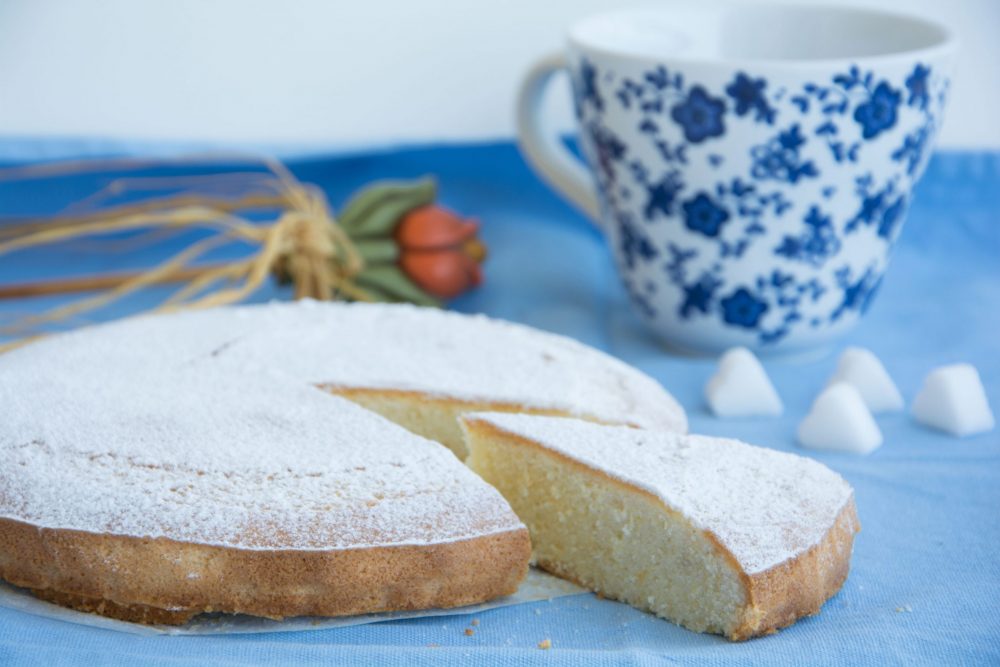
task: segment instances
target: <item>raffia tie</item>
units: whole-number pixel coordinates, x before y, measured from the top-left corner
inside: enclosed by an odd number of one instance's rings
[[[295,297],[331,300],[341,295],[358,300],[371,300],[367,293],[352,282],[365,263],[344,230],[336,224],[322,191],[297,181],[281,164],[267,163],[275,178],[271,184],[279,195],[273,198],[283,211],[273,223],[257,224],[232,212],[233,205],[186,205],[170,209],[168,199],[155,202],[156,206],[124,207],[134,212],[102,218],[88,215],[77,220],[53,218],[24,234],[0,244],[0,255],[80,237],[142,229],[160,229],[175,231],[198,227],[214,228],[217,233],[188,247],[157,266],[130,277],[103,292],[22,320],[11,326],[0,328],[0,334],[21,334],[37,326],[59,322],[95,310],[152,285],[180,280],[187,283],[152,312],[210,308],[239,302],[257,290],[272,273],[292,283]],[[197,267],[191,264],[214,248],[236,241],[259,245],[259,250],[248,258]],[[33,340],[36,336],[0,346],[1,352]]]

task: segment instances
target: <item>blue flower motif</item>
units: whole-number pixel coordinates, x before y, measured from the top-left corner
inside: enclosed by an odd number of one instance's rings
[[[659,182],[647,185],[647,202],[644,209],[644,215],[647,220],[652,221],[656,213],[660,213],[665,216],[673,215],[673,207],[677,195],[684,186],[676,172],[672,172],[663,177]]]
[[[579,83],[580,81],[580,101],[579,106],[586,102],[590,102],[597,111],[603,111],[604,107],[604,101],[597,88],[597,70],[590,61],[585,58],[581,61]]]
[[[723,320],[728,324],[751,329],[755,328],[763,315],[768,309],[768,304],[755,296],[744,287],[740,287],[727,297],[723,298],[720,302],[723,312]]]
[[[901,196],[885,209],[882,214],[882,218],[878,228],[878,236],[884,239],[891,241],[894,237],[898,226],[902,221],[904,216],[906,205],[906,200],[905,196]]]
[[[777,141],[781,148],[788,151],[792,151],[796,152],[805,144],[806,140],[801,132],[800,125],[797,123],[791,126],[788,130],[781,132],[777,135]]]
[[[807,234],[807,239],[803,246],[807,256],[818,258],[824,258],[839,250],[840,243],[834,230],[831,217],[823,215],[817,206],[812,206],[807,214],[804,222],[808,229]]]
[[[684,319],[689,319],[694,310],[706,315],[709,311],[714,293],[719,285],[718,281],[707,275],[689,285],[680,285],[685,295],[679,310],[680,316]]]
[[[624,156],[628,147],[616,136],[606,128],[595,123],[591,123],[588,129],[595,149],[597,161],[601,171],[609,181],[615,181],[615,175],[613,167],[614,163],[620,161]]]
[[[684,202],[682,206],[684,213],[686,227],[693,231],[699,232],[709,237],[717,237],[721,231],[721,227],[730,219],[730,214],[726,209],[718,204],[706,193],[702,192],[697,194],[694,198]]]
[[[655,87],[656,89],[661,90],[667,88],[670,84],[671,81],[668,72],[665,67],[659,66],[654,70],[650,71],[645,74],[644,79]]]
[[[711,137],[721,136],[725,131],[723,116],[726,108],[724,100],[712,97],[700,86],[696,85],[692,87],[686,100],[675,105],[671,111],[671,118],[683,128],[685,139],[692,143],[699,143]]]
[[[634,269],[639,259],[649,261],[655,258],[658,254],[657,250],[647,238],[627,220],[620,220],[620,227],[621,234],[620,247],[628,269]]]
[[[799,236],[785,236],[780,245],[774,250],[775,254],[808,263],[815,267],[819,267],[840,251],[841,243],[837,236],[832,223],[831,217],[823,215],[817,206],[812,206],[803,221],[806,226],[806,232]]]
[[[818,176],[818,171],[812,161],[801,159],[799,150],[807,143],[797,122],[764,144],[752,147],[751,154],[753,161],[750,174],[757,179],[771,179],[796,184],[801,178]]]
[[[861,208],[856,216],[857,220],[869,225],[874,222],[876,216],[883,206],[885,193],[882,190],[872,195],[864,197]]]
[[[909,93],[907,104],[912,107],[915,106],[922,110],[926,109],[929,99],[929,76],[931,71],[929,67],[924,66],[918,63],[915,67],[913,71],[905,81],[905,85]]]
[[[735,101],[735,111],[738,116],[743,116],[753,109],[756,113],[754,118],[759,122],[773,123],[776,112],[768,103],[764,94],[766,83],[765,79],[754,79],[742,72],[738,72],[733,82],[726,87],[725,91]]]
[[[892,153],[891,158],[896,162],[906,161],[908,174],[913,176],[923,163],[924,155],[928,147],[932,132],[932,123],[929,122],[920,127],[915,131],[904,138],[904,144]]]
[[[663,268],[666,272],[672,284],[682,286],[686,279],[686,264],[699,255],[698,249],[684,249],[679,247],[672,242],[668,242],[667,249],[670,254],[670,259]]]
[[[624,281],[625,288],[630,298],[637,308],[644,313],[647,317],[651,318],[655,317],[657,312],[650,302],[650,300],[634,285],[632,281],[626,278]]]
[[[838,285],[843,291],[843,297],[841,302],[829,317],[831,322],[836,321],[847,311],[854,310],[864,314],[870,306],[874,296],[882,283],[882,276],[876,273],[873,268],[869,268],[853,283],[850,278],[850,269],[846,266],[836,272]]]
[[[897,193],[896,180],[891,180],[878,190],[874,189],[871,174],[858,179],[857,192],[861,199],[861,206],[857,213],[847,221],[844,227],[844,234],[854,234],[862,224],[867,227],[875,226],[878,236],[891,241],[895,236],[904,215],[907,203],[905,195]]]
[[[868,100],[856,108],[853,117],[862,127],[862,137],[867,140],[873,139],[881,133],[893,127],[897,120],[897,110],[901,97],[901,93],[893,88],[886,82],[882,81],[875,88]]]

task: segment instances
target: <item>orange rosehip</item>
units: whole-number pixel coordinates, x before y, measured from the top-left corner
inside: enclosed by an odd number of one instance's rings
[[[396,230],[396,238],[400,248],[399,265],[414,283],[432,296],[442,299],[453,298],[482,282],[482,271],[480,265],[486,255],[486,247],[477,239],[478,226],[476,222],[462,219],[452,212],[440,207],[429,205],[415,209],[404,216]]]
[[[422,289],[433,296],[442,299],[454,298],[472,287],[479,285],[482,280],[481,268],[477,262],[467,255],[459,251],[449,250],[437,250],[402,254],[400,264],[405,273]]]
[[[415,249],[427,249],[453,247],[476,235],[479,226],[475,221],[464,220],[449,210],[433,205],[426,205],[412,210],[403,216],[396,230],[396,238],[401,247]]]

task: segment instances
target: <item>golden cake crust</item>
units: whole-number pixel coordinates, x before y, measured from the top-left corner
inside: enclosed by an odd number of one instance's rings
[[[749,595],[749,604],[742,623],[728,637],[733,640],[742,640],[775,632],[794,623],[797,619],[818,614],[823,604],[840,590],[848,576],[854,536],[860,529],[853,497],[843,508],[834,523],[820,542],[793,559],[760,573],[743,576]]]
[[[382,611],[463,606],[514,593],[526,573],[531,544],[525,528],[456,541],[425,545],[326,550],[252,550],[175,541],[44,528],[9,519],[0,519],[0,577],[15,585],[27,588],[43,599],[122,620],[144,623],[182,624],[202,612],[243,613],[275,619],[296,616],[338,616]]]
[[[737,560],[710,531],[702,531],[739,574],[746,592],[746,602],[740,623],[724,634],[729,640],[740,641],[773,633],[792,624],[800,618],[818,614],[823,604],[840,590],[848,575],[854,536],[860,529],[853,495],[819,542],[785,562],[761,572],[748,575]],[[639,495],[661,508],[667,514],[678,515],[677,511],[667,505],[657,496],[649,491],[602,472],[529,439],[471,415],[463,420],[465,428],[484,437],[501,438],[557,459],[562,463],[590,475],[598,476],[606,483]],[[556,564],[538,558],[537,566],[585,587],[587,583],[576,580],[572,574]]]

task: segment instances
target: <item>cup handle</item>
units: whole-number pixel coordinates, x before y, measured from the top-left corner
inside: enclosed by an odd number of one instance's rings
[[[594,182],[586,165],[569,151],[555,133],[543,131],[541,119],[543,96],[553,74],[562,69],[567,69],[567,63],[563,54],[554,54],[540,60],[529,72],[520,88],[517,105],[517,120],[519,144],[523,154],[536,173],[567,200],[582,212],[601,230],[602,226],[599,203],[594,192]]]

